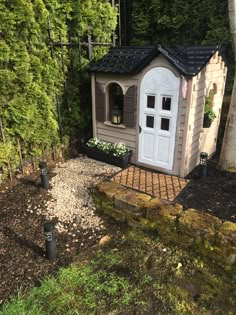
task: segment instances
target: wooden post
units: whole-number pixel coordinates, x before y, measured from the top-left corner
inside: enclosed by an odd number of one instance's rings
[[[65,66],[64,55],[64,46],[62,42],[62,36],[60,31],[59,38],[61,50],[61,64],[64,77],[63,84],[64,90],[65,102],[67,106],[69,112],[71,112],[71,108],[69,104],[67,90],[66,72]]]
[[[59,126],[59,130],[60,140],[62,144],[63,133],[62,124],[62,122],[60,109],[59,98],[57,92],[55,95],[56,97],[56,101],[57,113]]]
[[[6,144],[6,141],[3,127],[2,123],[2,119],[0,117],[0,129],[3,143]],[[10,161],[9,157],[7,160],[7,164],[10,180],[12,183],[13,178],[11,170]]]
[[[24,170],[23,161],[22,154],[21,145],[19,140],[17,137],[18,151],[20,159],[21,169],[23,177],[24,175]]]
[[[118,20],[118,25],[119,39],[119,46],[121,46],[121,7],[120,0],[118,2],[118,11],[119,9],[118,13],[119,11]]]
[[[82,46],[81,48],[80,35],[78,31],[77,33],[78,44],[79,52],[79,69],[81,72],[82,66],[82,48],[81,50]]]
[[[56,158],[55,153],[54,145],[52,145],[51,150],[51,156],[54,162],[55,162]]]
[[[49,16],[48,18],[48,35],[50,47],[51,53],[51,57],[54,59],[55,56],[53,47],[53,43],[51,35],[51,26]]]
[[[60,47],[61,45],[61,60],[62,70],[65,77],[65,70],[64,55],[64,50],[63,46],[64,47],[62,43],[62,36],[60,32],[59,36],[59,40],[61,44]]]
[[[36,170],[36,164],[34,156],[32,154],[32,162],[31,160],[34,171]],[[33,145],[32,144],[30,145],[31,151],[33,151]]]
[[[91,35],[88,35],[88,53],[89,57],[88,55],[90,61],[91,59],[92,61],[92,44]]]
[[[116,45],[116,35],[114,30],[112,34],[112,39],[113,47],[117,46]],[[112,0],[112,7],[115,8],[115,0]]]

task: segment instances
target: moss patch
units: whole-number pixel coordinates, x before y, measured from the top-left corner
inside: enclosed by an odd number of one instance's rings
[[[183,211],[182,205],[163,201],[158,198],[152,198],[148,195],[131,190],[113,182],[106,182],[98,186],[98,190],[95,194],[95,202],[99,210],[120,222],[126,222],[132,227],[137,227],[143,230],[149,230],[158,232],[163,239],[174,242],[186,248],[192,248],[202,255],[223,265],[227,268],[228,265],[233,271],[236,267],[236,224],[229,222],[223,222],[218,218],[209,214],[199,212],[195,209],[190,209]]]
[[[236,289],[235,276],[229,274],[216,265],[205,262],[192,251],[187,252],[170,243],[166,244],[158,238],[150,237],[138,230],[133,229],[111,238],[110,242],[99,250],[94,249],[86,255],[78,255],[78,261],[71,266],[60,270],[56,278],[51,277],[44,280],[41,286],[19,296],[9,304],[4,306],[0,313],[4,315],[21,314],[41,315],[56,314],[76,314],[80,315],[89,314],[127,314],[194,315],[219,314],[230,315],[235,314],[236,302]]]

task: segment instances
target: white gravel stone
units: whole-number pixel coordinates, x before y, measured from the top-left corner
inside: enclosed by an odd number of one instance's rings
[[[49,220],[56,217],[60,222],[56,225],[58,232],[63,232],[66,230],[65,223],[72,223],[74,220],[77,224],[73,223],[73,227],[79,225],[83,230],[90,229],[99,230],[103,229],[103,221],[93,212],[96,210],[89,189],[100,181],[106,176],[109,176],[120,170],[120,168],[84,157],[69,160],[64,163],[57,165],[53,172],[57,174],[50,180],[51,188],[50,192],[53,199],[45,203],[46,209],[46,213],[44,213]]]

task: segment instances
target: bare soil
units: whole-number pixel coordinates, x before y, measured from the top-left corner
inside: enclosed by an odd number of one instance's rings
[[[218,217],[224,221],[236,222],[236,172],[232,172],[222,171],[217,168],[217,160],[212,160],[208,162],[207,171],[207,176],[202,178],[201,173],[201,167],[199,166],[192,171],[188,176],[191,181],[181,195],[177,197],[175,201],[179,202],[183,205],[185,209],[194,208],[200,211],[209,213],[213,215]]]
[[[78,224],[71,223],[67,225],[67,232],[58,234],[57,241],[57,258],[51,262],[45,258],[45,244],[43,228],[43,224],[48,220],[42,215],[37,214],[35,210],[31,212],[27,211],[29,199],[31,204],[31,209],[41,208],[45,207],[45,200],[51,200],[50,193],[41,187],[39,174],[34,174],[18,181],[11,187],[4,188],[4,192],[0,192],[0,244],[0,305],[21,290],[40,285],[40,281],[46,274],[55,274],[59,268],[68,265],[79,255],[88,251],[93,252],[97,246],[102,234],[98,231],[96,236],[94,230],[80,228]],[[112,233],[114,234],[119,233],[120,227],[116,226],[113,222],[109,222],[107,218],[104,218],[105,222],[102,236]],[[56,220],[52,221],[56,224]]]
[[[1,244],[0,251],[0,304],[22,289],[40,285],[40,279],[47,274],[51,274],[56,273],[61,266],[65,266],[72,262],[75,257],[86,251],[94,251],[98,243],[99,239],[95,237],[89,238],[93,232],[89,230],[79,232],[76,230],[78,242],[75,242],[72,236],[73,232],[73,224],[70,228],[71,234],[68,233],[60,234],[57,241],[58,253],[56,261],[49,261],[45,258],[44,251],[44,244],[43,225],[46,220],[44,216],[26,210],[30,199],[32,209],[46,203],[42,201],[50,199],[50,194],[41,188],[39,182],[39,173],[33,175],[17,181],[11,188],[10,186],[0,193],[0,240]],[[190,174],[191,182],[182,194],[176,200],[184,205],[185,208],[193,207],[201,211],[210,213],[221,218],[221,219],[236,222],[236,173],[222,172],[216,168],[216,163],[213,161],[208,168],[208,176],[205,178],[200,178],[199,173],[199,168]],[[107,221],[105,233],[119,233],[120,227]]]

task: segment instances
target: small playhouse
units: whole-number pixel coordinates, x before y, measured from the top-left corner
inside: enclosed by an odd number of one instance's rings
[[[108,142],[124,142],[132,151],[131,161],[135,164],[162,172],[183,177],[187,175],[194,167],[198,165],[200,152],[207,152],[210,157],[215,152],[227,71],[224,60],[218,47],[207,46],[177,47],[147,46],[149,47],[122,47],[114,48],[100,60],[90,64],[92,87],[93,136]],[[209,117],[215,119],[211,122],[207,121]]]

